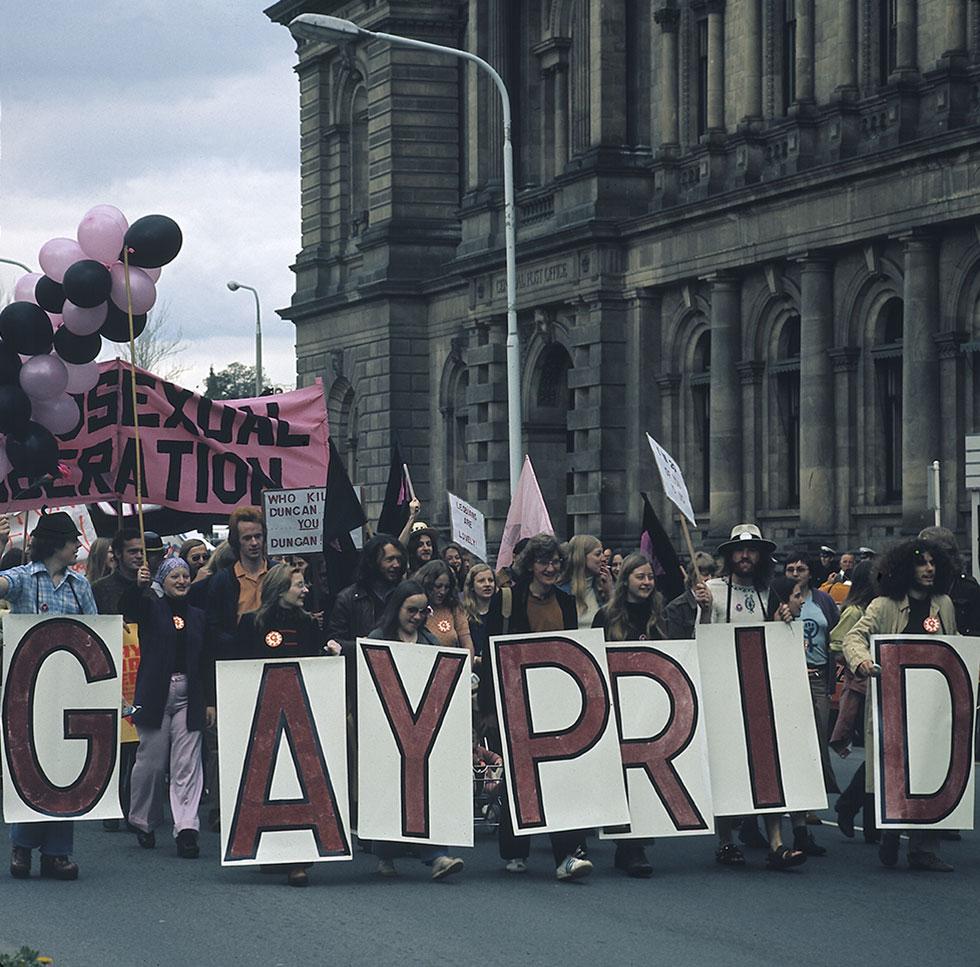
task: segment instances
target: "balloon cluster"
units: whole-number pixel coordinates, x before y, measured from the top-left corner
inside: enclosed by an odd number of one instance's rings
[[[12,469],[31,477],[58,473],[58,445],[54,435],[67,433],[77,425],[81,413],[73,395],[89,391],[98,382],[98,358],[104,338],[114,342],[129,342],[129,306],[133,312],[133,332],[138,337],[146,327],[147,314],[154,304],[161,267],[177,257],[183,238],[178,224],[165,215],[147,215],[129,225],[123,213],[111,205],[98,205],[86,213],[78,227],[76,240],[58,237],[44,243],[37,258],[44,273],[27,273],[15,283],[15,300],[0,311],[0,435],[0,477],[5,477]],[[123,251],[128,255],[129,286],[127,290]]]

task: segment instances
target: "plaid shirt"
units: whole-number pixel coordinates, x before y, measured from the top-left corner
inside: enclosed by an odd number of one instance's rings
[[[70,614],[97,614],[98,610],[89,584],[85,577],[69,569],[56,589],[42,561],[24,565],[0,572],[10,586],[5,598],[10,603],[12,613],[61,615]]]

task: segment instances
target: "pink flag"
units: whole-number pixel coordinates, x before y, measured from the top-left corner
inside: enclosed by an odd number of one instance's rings
[[[496,562],[498,569],[512,564],[514,547],[523,538],[529,538],[541,533],[554,534],[554,530],[529,457],[526,455],[516,490],[512,500],[504,527]]]

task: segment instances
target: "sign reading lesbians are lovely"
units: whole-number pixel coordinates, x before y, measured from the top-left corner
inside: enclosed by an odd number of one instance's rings
[[[826,803],[820,757],[799,628],[772,624],[703,626],[696,641],[606,643],[592,630],[504,636],[492,639],[489,661],[497,695],[509,804],[517,835],[601,825],[612,838],[709,834],[714,816],[798,811]],[[218,662],[223,865],[350,860],[352,833],[348,803],[346,657]],[[3,741],[5,821],[119,817],[117,790],[121,661],[119,616],[6,617],[1,732]],[[358,649],[358,774],[364,835],[381,840],[437,845],[471,844],[473,782],[470,755],[469,658],[463,650],[361,640]],[[972,828],[974,792],[973,748],[980,638],[892,636],[871,643],[883,676],[873,684],[881,826]]]
[[[81,414],[78,426],[58,437],[61,463],[68,469],[67,477],[39,484],[13,471],[0,484],[0,504],[8,511],[110,500],[137,501],[135,427],[138,423],[142,449],[142,491],[143,501],[193,513],[226,514],[241,504],[261,505],[263,489],[304,487],[312,481],[325,481],[328,461],[328,425],[321,384],[273,396],[234,401],[213,401],[138,368],[136,372],[136,413],[133,406],[131,369],[120,360],[102,363],[96,387],[78,397]]]

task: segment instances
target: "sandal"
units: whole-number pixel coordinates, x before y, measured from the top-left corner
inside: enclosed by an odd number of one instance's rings
[[[729,866],[742,866],[746,863],[744,856],[740,849],[733,843],[724,843],[716,851],[716,860],[719,864]]]
[[[776,870],[783,870],[800,865],[806,861],[808,855],[804,852],[799,850],[792,850],[788,847],[784,845],[780,846],[770,851],[767,857],[767,864],[768,868]]]

